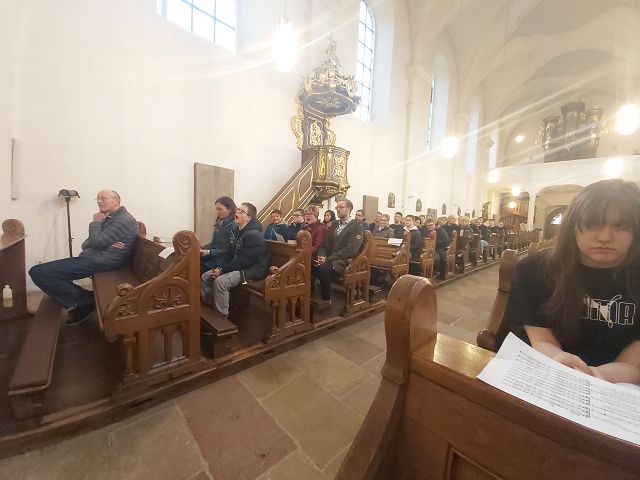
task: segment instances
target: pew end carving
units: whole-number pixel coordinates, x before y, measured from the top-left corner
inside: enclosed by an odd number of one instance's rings
[[[249,293],[261,299],[271,308],[271,324],[269,337],[264,340],[268,343],[280,340],[289,336],[312,329],[310,306],[311,272],[311,256],[312,246],[310,233],[304,230],[297,233],[295,244],[272,241],[267,241],[270,261],[270,265],[278,267],[278,271],[267,276],[264,280],[258,281],[249,280],[245,288]]]
[[[96,274],[93,280],[99,323],[107,340],[111,342],[120,340],[124,366],[123,378],[117,388],[122,391],[144,388],[199,369],[200,361],[199,242],[192,231],[180,231],[173,236],[174,252],[164,261],[159,255],[165,248],[139,234],[130,267],[115,271]]]
[[[505,336],[509,327],[505,321],[505,316],[513,271],[519,260],[518,253],[514,250],[507,249],[503,251],[500,261],[499,270],[499,282],[496,296],[490,314],[488,327],[478,333],[476,341],[479,346],[496,353],[501,343]]]
[[[338,282],[345,288],[345,305],[342,311],[342,316],[347,316],[357,312],[370,306],[370,302],[369,297],[370,293],[371,257],[371,244],[372,236],[370,231],[365,230],[364,235],[363,244],[359,254],[347,262],[344,272],[338,276]]]
[[[373,237],[370,239],[371,245],[371,268],[383,272],[388,273],[390,277],[389,288],[402,276],[409,272],[410,251],[410,241],[411,237],[410,232],[405,232],[400,246],[389,244],[388,238],[379,238]]]

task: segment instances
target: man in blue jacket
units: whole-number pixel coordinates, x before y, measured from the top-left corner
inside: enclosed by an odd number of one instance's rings
[[[258,280],[266,278],[268,266],[268,258],[266,241],[261,232],[261,224],[256,218],[257,214],[256,207],[250,203],[244,203],[236,210],[235,221],[236,225],[231,233],[231,256],[220,260],[218,265],[201,275],[201,301],[214,306],[222,315],[227,316],[229,312],[229,292],[231,288],[249,280]]]
[[[62,259],[33,266],[28,272],[34,283],[57,303],[70,311],[66,325],[73,325],[83,322],[95,308],[93,293],[73,283],[73,280],[89,277],[96,273],[117,270],[127,263],[134,248],[139,229],[136,219],[120,204],[121,200],[119,194],[112,190],[101,190],[96,197],[99,212],[93,215],[93,220],[89,225],[89,237],[82,243],[82,251],[78,257]]]

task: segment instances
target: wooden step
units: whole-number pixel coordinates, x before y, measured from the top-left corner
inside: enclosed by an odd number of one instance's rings
[[[63,308],[45,294],[41,301],[35,316],[27,320],[29,323],[14,372],[10,382],[8,395],[9,395],[13,413],[16,418],[21,419],[42,414],[45,392],[51,382],[55,355],[60,328],[63,316]]]
[[[201,304],[200,315],[201,320],[209,327],[213,330],[214,334],[218,337],[231,336],[238,332],[238,327],[232,322],[216,311],[210,306],[205,304]]]

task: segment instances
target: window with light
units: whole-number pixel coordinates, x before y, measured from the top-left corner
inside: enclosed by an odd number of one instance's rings
[[[364,0],[361,0],[360,5],[358,44],[356,71],[356,79],[361,98],[361,102],[355,113],[363,120],[370,121],[373,74],[374,53],[375,45],[375,29],[374,18],[370,8]]]
[[[235,51],[236,47],[237,0],[157,0],[157,12],[161,15],[177,25],[215,44],[223,47],[231,51]]]

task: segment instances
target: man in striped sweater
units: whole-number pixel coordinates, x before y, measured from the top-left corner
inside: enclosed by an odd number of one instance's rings
[[[82,251],[78,257],[62,259],[33,266],[28,272],[34,283],[44,292],[60,305],[69,310],[68,326],[82,323],[95,308],[93,293],[73,283],[73,280],[89,277],[95,273],[116,270],[126,264],[134,248],[139,229],[137,221],[120,203],[120,196],[114,190],[102,190],[97,194],[98,213],[93,214],[93,220],[89,225],[89,236],[82,244]]]

